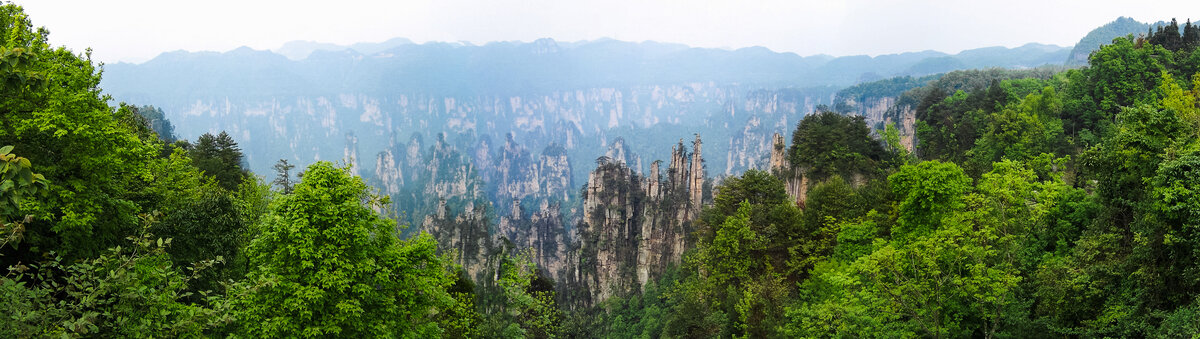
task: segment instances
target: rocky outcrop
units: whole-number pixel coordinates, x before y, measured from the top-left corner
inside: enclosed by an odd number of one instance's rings
[[[770,171],[776,176],[783,180],[785,185],[785,191],[798,206],[805,206],[809,181],[802,168],[798,168],[792,165],[788,155],[789,149],[782,135],[775,133],[772,138],[772,149],[770,157]]]
[[[379,179],[379,187],[382,193],[389,196],[400,192],[400,188],[404,185],[403,171],[400,167],[394,154],[391,150],[385,150],[376,155],[376,166],[374,171]]]
[[[853,107],[854,111],[850,112],[849,115],[854,115],[863,116],[868,126],[875,126],[881,122],[893,122],[894,118],[887,115],[889,109],[897,102],[895,97],[866,98],[863,102],[858,102],[851,98],[846,99],[845,105],[848,107]]]
[[[484,206],[477,206],[474,201],[468,201],[459,206],[448,206],[447,199],[439,199],[435,213],[424,216],[420,230],[431,234],[438,242],[438,248],[441,253],[450,255],[455,264],[460,265],[474,281],[487,281],[493,263],[492,256],[495,251],[496,245],[492,235],[489,231],[489,224]]]
[[[703,161],[701,157],[702,143],[699,135],[697,134],[693,143],[693,153],[691,157],[691,163],[689,167],[689,180],[688,189],[692,212],[698,214],[703,202],[703,187],[705,178],[705,174],[703,168]]]
[[[350,172],[355,175],[359,175],[360,166],[358,148],[358,137],[353,133],[347,133],[346,138],[346,145],[342,159],[347,162],[350,168]]]
[[[485,197],[484,186],[474,165],[455,147],[447,143],[443,135],[438,135],[437,139],[426,151],[409,154],[407,161],[412,161],[396,168],[408,167],[413,174],[408,182],[398,194],[393,194],[398,211],[402,216],[406,216],[418,227],[412,231],[428,232],[439,242],[439,251],[452,256],[455,263],[462,266],[465,271],[477,281],[487,281],[492,263],[491,258],[497,246],[489,217],[491,205]],[[420,138],[416,135],[409,145],[401,145],[408,150],[419,147]],[[389,173],[387,177],[399,177],[397,173]]]
[[[626,164],[605,159],[589,175],[583,198],[583,219],[578,227],[578,239],[569,257],[573,266],[567,280],[573,293],[572,298],[583,305],[594,304],[613,296],[624,295],[637,291],[648,282],[658,279],[669,266],[678,264],[687,245],[686,238],[702,206],[710,201],[701,149],[701,142],[697,135],[690,154],[681,140],[673,149],[666,175],[662,175],[659,161],[651,162],[649,175],[644,178]]]
[[[474,153],[474,159],[480,166],[484,178],[488,178],[489,195],[498,216],[495,238],[497,242],[508,242],[516,248],[532,250],[534,262],[553,279],[558,280],[561,273],[565,271],[566,253],[570,238],[566,225],[571,216],[563,215],[563,206],[579,198],[572,196],[571,165],[564,148],[555,143],[547,146],[539,153],[532,153],[509,134],[502,145],[490,153],[487,143],[481,143]]]
[[[511,201],[550,198],[558,202],[569,202],[575,199],[572,195],[572,168],[565,148],[556,143],[552,143],[544,148],[540,153],[532,153],[523,145],[514,140],[510,133],[502,145],[494,150],[487,139],[480,141],[472,153],[472,162],[479,167],[482,180],[488,184],[489,199],[498,206],[503,206],[497,211],[503,214],[509,213]]]
[[[533,155],[509,136],[501,147],[493,147],[486,138],[464,151],[447,141],[445,135],[439,133],[433,144],[423,148],[422,136],[415,133],[408,143],[395,145],[377,155],[374,177],[378,179],[377,186],[393,198],[396,214],[413,225],[406,233],[426,232],[434,236],[442,253],[448,255],[479,283],[486,284],[493,278],[496,260],[507,249],[531,249],[534,255],[533,260],[555,280],[565,271],[565,255],[571,237],[565,225],[577,208],[564,208],[562,204],[578,199],[571,196],[570,164],[561,146],[549,145],[539,154]]]
[[[714,149],[726,152],[723,174],[727,176],[735,175],[750,169],[766,170],[770,168],[768,161],[772,146],[771,136],[778,133],[787,134],[796,128],[795,124],[807,114],[816,110],[818,106],[831,104],[836,92],[834,88],[810,89],[800,91],[791,89],[769,90],[757,90],[747,93],[745,100],[731,111],[731,115],[723,127],[731,132],[727,144],[714,144]]]
[[[898,118],[899,122],[897,125],[901,138],[901,144],[910,152],[915,152],[915,108],[906,105],[898,108],[899,112]]]
[[[845,106],[853,108],[849,115],[863,116],[868,126],[877,130],[888,124],[895,124],[901,136],[901,144],[911,152],[914,150],[915,121],[915,108],[911,105],[897,104],[897,98],[893,97],[866,98],[863,102],[857,102],[852,99],[846,99]]]
[[[543,195],[549,198],[558,199],[563,202],[570,202],[579,197],[574,197],[572,178],[571,174],[573,170],[567,154],[564,148],[556,144],[552,144],[543,149],[537,165],[541,174],[538,178],[541,182],[542,191]]]
[[[561,206],[557,203],[551,204],[547,199],[539,199],[535,210],[529,211],[522,205],[520,200],[514,200],[510,215],[500,217],[497,228],[500,236],[510,241],[515,247],[532,250],[533,259],[554,281],[559,281],[566,270],[566,255],[568,235],[564,232],[563,224],[564,218],[561,212]]]

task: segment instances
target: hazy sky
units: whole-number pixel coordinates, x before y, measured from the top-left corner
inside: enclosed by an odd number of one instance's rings
[[[1090,30],[1125,15],[1144,22],[1178,17],[1181,22],[1193,15],[1200,20],[1200,1],[1116,1],[1104,0],[1082,1],[1029,0],[986,1],[956,0],[897,1],[791,1],[781,0],[705,1],[611,0],[597,1],[539,0],[424,1],[306,0],[271,1],[249,0],[15,0],[31,17],[35,25],[49,28],[52,42],[79,51],[92,46],[97,61],[145,61],[166,50],[225,51],[244,45],[257,49],[274,49],[291,40],[309,40],[342,44],[383,41],[398,36],[417,41],[467,41],[478,44],[498,40],[531,41],[545,36],[562,41],[590,40],[605,37],[633,41],[649,40],[684,43],[692,46],[737,48],[757,45],[797,54],[874,55],[931,49],[951,53],[972,48],[999,45],[1013,47],[1032,42],[1071,46]]]

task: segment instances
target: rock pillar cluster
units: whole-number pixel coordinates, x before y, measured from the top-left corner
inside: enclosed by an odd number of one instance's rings
[[[697,135],[690,153],[681,141],[673,148],[665,176],[661,171],[661,161],[652,162],[647,176],[643,177],[622,162],[612,161],[602,163],[590,174],[583,202],[584,216],[579,226],[577,241],[570,256],[574,264],[569,282],[579,293],[573,297],[585,305],[599,302],[613,296],[625,295],[641,289],[646,283],[658,279],[670,265],[678,264],[687,245],[686,236],[692,229],[692,221],[697,217],[702,206],[711,199],[703,188],[707,180],[701,150],[701,140]]]

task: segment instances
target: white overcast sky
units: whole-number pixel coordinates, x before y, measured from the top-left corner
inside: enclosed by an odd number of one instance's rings
[[[91,46],[95,60],[141,62],[168,50],[227,51],[243,45],[258,49],[274,49],[291,40],[308,40],[342,44],[383,41],[397,36],[417,41],[467,41],[478,44],[493,41],[531,41],[544,36],[562,41],[590,40],[605,37],[631,41],[677,42],[700,47],[735,48],[757,46],[804,55],[877,55],[911,51],[932,50],[955,53],[965,49],[999,45],[1013,47],[1032,42],[1069,46],[1092,29],[1125,15],[1144,22],[1177,18],[1182,22],[1191,16],[1200,20],[1200,1],[1168,1],[1104,0],[1082,1],[1031,0],[982,1],[960,0],[793,1],[625,0],[583,1],[557,0],[435,0],[431,1],[301,0],[275,1],[255,0],[13,0],[28,12],[35,25],[49,28],[51,42],[80,52]]]

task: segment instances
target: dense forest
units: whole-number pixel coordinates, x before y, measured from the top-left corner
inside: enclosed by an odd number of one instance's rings
[[[787,160],[813,184],[799,206],[785,194],[785,181],[797,174],[753,170],[721,182],[694,235],[696,245],[674,273],[647,287],[642,294],[607,300],[602,306],[564,320],[567,333],[597,333],[606,337],[1186,337],[1200,335],[1200,242],[1196,242],[1200,225],[1200,105],[1200,82],[1197,28],[1189,23],[1182,29],[1172,25],[1139,37],[1118,38],[1091,55],[1088,67],[1047,74],[1043,70],[954,72],[902,94],[900,104],[910,103],[916,109],[915,153],[900,146],[894,126],[870,134],[862,119],[829,112],[807,115],[794,132]],[[915,79],[904,78],[851,88],[851,97],[891,91]]]
[[[239,144],[225,132],[178,141],[161,109],[112,103],[99,87],[101,73],[89,56],[47,44],[48,30],[34,27],[19,5],[0,5],[0,162],[0,333],[7,337],[687,337],[1188,337],[1200,335],[1200,87],[1200,27],[1172,24],[1138,37],[1118,38],[1090,55],[1087,67],[1065,70],[955,72],[933,79],[900,78],[860,87],[855,96],[897,95],[916,112],[915,149],[904,147],[896,126],[869,127],[862,118],[827,110],[804,116],[784,149],[786,166],[722,178],[691,228],[682,262],[631,294],[612,296],[593,305],[578,305],[542,274],[528,251],[505,243],[491,278],[479,282],[465,273],[427,232],[406,232],[387,211],[391,202],[341,164],[318,162],[300,170],[283,160],[268,177],[248,171]],[[801,176],[807,184],[803,197],[789,195],[788,183]]]

